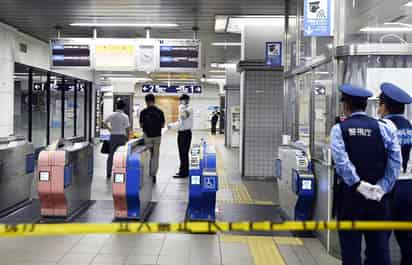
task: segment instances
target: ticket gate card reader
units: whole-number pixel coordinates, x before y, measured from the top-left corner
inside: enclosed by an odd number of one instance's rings
[[[189,173],[190,177],[189,186],[189,202],[187,212],[187,218],[192,221],[215,221],[216,195],[218,188],[218,177],[216,171],[216,152],[212,146],[207,146],[205,142],[201,145],[195,145],[192,147],[190,159],[191,164]]]
[[[292,171],[292,190],[298,197],[296,204],[295,203],[294,219],[298,221],[304,221],[311,220],[313,211],[315,195],[315,180],[314,175],[307,171],[302,171],[294,169]]]
[[[150,165],[150,146],[144,145],[144,144],[141,138],[131,140],[124,146],[118,148],[114,156],[114,161],[112,170],[113,182],[114,217],[118,219],[130,219],[143,220],[150,207],[152,199],[152,180],[149,173]]]

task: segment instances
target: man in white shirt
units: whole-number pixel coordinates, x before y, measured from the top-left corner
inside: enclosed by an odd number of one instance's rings
[[[107,170],[106,174],[107,178],[111,177],[112,166],[113,162],[113,157],[116,150],[119,146],[126,144],[128,137],[130,127],[130,123],[129,118],[124,112],[125,104],[123,100],[119,99],[116,103],[116,111],[112,113],[104,119],[103,124],[103,128],[110,130],[110,152],[107,161],[107,166],[106,170]]]
[[[189,106],[189,102],[190,98],[187,94],[183,94],[179,99],[180,100],[179,111],[179,117],[177,122],[168,126],[177,128],[178,132],[178,144],[180,163],[179,172],[173,177],[178,178],[184,178],[188,177],[189,173],[189,153],[191,145],[192,136],[193,120],[193,109]]]

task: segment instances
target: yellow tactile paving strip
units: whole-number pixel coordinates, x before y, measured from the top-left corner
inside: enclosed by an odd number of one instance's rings
[[[261,205],[274,205],[274,203],[270,201],[262,201],[254,200],[250,194],[247,188],[243,183],[231,184],[228,179],[225,172],[223,157],[217,147],[216,149],[217,165],[217,171],[219,178],[219,190],[229,190],[234,198],[230,200],[224,200],[218,199],[218,203],[229,204],[240,204]],[[216,145],[216,141],[215,137],[208,137],[208,143]]]
[[[291,237],[274,237],[273,239],[277,245],[288,245],[301,246],[303,245],[303,241],[299,238]]]
[[[286,265],[286,264],[277,246],[280,245],[303,245],[303,242],[299,238],[289,237],[275,237],[253,236],[220,235],[221,242],[226,243],[236,243],[247,244],[248,246],[254,262],[254,265]]]

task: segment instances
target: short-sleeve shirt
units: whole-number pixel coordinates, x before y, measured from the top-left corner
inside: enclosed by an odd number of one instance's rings
[[[149,106],[140,113],[140,119],[139,117],[140,122],[143,126],[143,131],[147,137],[160,137],[162,129],[165,123],[164,112],[157,107],[155,106]]]
[[[127,135],[126,129],[130,127],[130,123],[129,118],[123,111],[116,111],[107,116],[104,121],[105,123],[109,123],[111,126],[111,134],[114,135]]]

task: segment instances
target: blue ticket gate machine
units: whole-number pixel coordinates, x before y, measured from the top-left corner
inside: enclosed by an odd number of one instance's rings
[[[297,201],[295,205],[294,214],[295,220],[300,221],[306,221],[312,219],[314,203],[315,195],[315,179],[313,174],[308,171],[304,171],[292,169],[292,190],[298,197]]]
[[[216,195],[218,188],[218,177],[216,171],[216,152],[214,146],[210,146],[204,142],[200,145],[193,145],[191,150],[190,161],[190,170],[189,193],[189,202],[187,212],[187,219],[194,221],[215,221]]]

